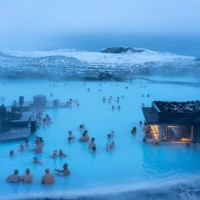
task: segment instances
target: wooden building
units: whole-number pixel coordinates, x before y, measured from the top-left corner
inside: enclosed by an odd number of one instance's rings
[[[194,101],[180,102],[172,101],[174,102],[162,101],[152,101],[152,107],[141,107],[145,118],[146,124],[145,131],[146,137],[153,137],[157,141],[185,142],[200,143],[200,101]]]

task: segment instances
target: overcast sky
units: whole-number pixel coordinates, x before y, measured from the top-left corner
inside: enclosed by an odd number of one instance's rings
[[[65,48],[72,47],[76,48],[77,43],[88,42],[88,46],[95,41],[102,41],[110,36],[112,37],[112,41],[116,41],[113,38],[121,39],[122,44],[126,36],[147,36],[151,35],[155,37],[160,36],[169,36],[193,38],[200,36],[200,0],[0,0],[0,49],[24,49],[49,48],[58,47]]]

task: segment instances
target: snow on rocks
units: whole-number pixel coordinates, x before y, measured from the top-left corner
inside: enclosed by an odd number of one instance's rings
[[[199,66],[199,61],[194,57],[177,55],[170,53],[164,53],[152,51],[144,49],[125,47],[114,47],[105,49],[98,52],[93,52],[73,50],[68,50],[64,49],[51,51],[4,51],[6,50],[0,52],[0,73],[2,77],[13,78],[33,77],[34,78],[56,78],[64,79],[73,78],[88,79],[129,79],[136,75],[145,75],[153,73],[178,72],[185,72],[200,71]]]

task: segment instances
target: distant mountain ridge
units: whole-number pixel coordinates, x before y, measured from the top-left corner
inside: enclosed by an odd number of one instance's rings
[[[128,47],[112,47],[101,50],[100,52],[93,52],[63,49],[51,51],[4,51],[0,52],[0,78],[31,78],[60,79],[85,79],[100,80],[111,79],[120,80],[131,79],[135,76],[146,75],[150,75],[154,73],[163,74],[171,74],[175,75],[191,73],[200,74],[200,60],[189,56],[184,56],[168,53],[157,52],[144,49]]]
[[[110,48],[103,49],[99,52],[106,53],[114,53],[118,54],[119,53],[125,53],[129,52],[134,53],[141,53],[147,50],[145,49],[139,48],[125,47],[108,47]]]

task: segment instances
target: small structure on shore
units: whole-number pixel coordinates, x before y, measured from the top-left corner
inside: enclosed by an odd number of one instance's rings
[[[27,110],[42,108],[42,109],[57,108],[61,108],[66,107],[66,104],[62,102],[59,101],[59,99],[56,99],[51,101],[47,100],[46,96],[44,95],[35,95],[32,101],[24,101],[24,96],[21,96],[20,95],[18,103],[17,101],[14,101],[12,106],[11,107],[12,110],[15,111],[29,111]]]
[[[181,142],[187,142],[200,143],[200,101],[195,101],[179,102],[175,101],[171,102],[167,101],[152,101],[152,107],[141,107],[145,118],[146,123],[145,130],[145,138],[152,137],[156,142],[160,141]]]
[[[37,127],[37,123],[35,119],[31,119],[31,112],[23,112],[15,111],[7,109],[4,105],[1,105],[0,110],[0,141],[12,140],[15,139],[21,139],[29,137],[31,134],[32,133],[36,131]]]
[[[28,137],[34,132],[37,130],[37,120],[33,113],[41,112],[42,110],[50,108],[61,108],[66,107],[65,103],[60,102],[58,99],[51,101],[47,100],[45,95],[37,95],[33,97],[33,101],[24,101],[24,96],[19,96],[19,101],[14,101],[12,105],[7,107],[6,107],[2,104],[0,107],[0,141],[3,141],[17,139],[23,139]]]

